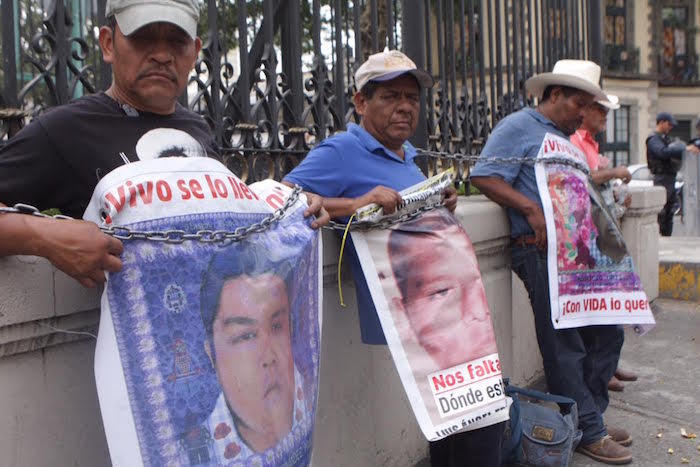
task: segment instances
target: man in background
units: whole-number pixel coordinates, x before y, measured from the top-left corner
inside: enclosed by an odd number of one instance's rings
[[[673,229],[673,219],[676,207],[679,201],[675,188],[676,176],[682,165],[683,152],[687,151],[695,155],[700,154],[700,148],[692,143],[686,146],[672,144],[669,135],[672,129],[677,123],[676,119],[668,112],[659,112],[656,118],[656,130],[646,140],[646,150],[648,167],[654,176],[654,186],[663,186],[666,191],[666,202],[658,217],[659,228],[661,236],[671,236]]]
[[[625,199],[617,199],[610,182],[616,177],[626,184],[631,180],[631,175],[626,166],[622,165],[615,167],[610,167],[610,160],[599,153],[599,145],[594,136],[604,132],[606,128],[607,118],[609,111],[620,109],[618,96],[607,94],[607,101],[597,100],[584,110],[582,124],[570,138],[571,142],[584,152],[591,172],[591,180],[599,187],[603,199],[614,217],[619,220],[625,209],[629,204],[629,197],[625,195]],[[629,371],[618,368],[608,384],[608,389],[614,391],[622,391],[624,387],[623,381],[636,381],[637,375]]]

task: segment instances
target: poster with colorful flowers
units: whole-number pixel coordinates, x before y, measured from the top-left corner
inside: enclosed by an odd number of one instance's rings
[[[584,154],[565,138],[548,133],[544,139],[538,155],[535,171],[547,227],[547,251],[552,323],[556,329],[615,324],[654,325],[654,319],[647,298],[626,247],[620,231],[599,194],[589,181],[588,168]]]

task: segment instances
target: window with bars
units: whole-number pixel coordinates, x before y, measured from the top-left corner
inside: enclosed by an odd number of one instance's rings
[[[638,72],[638,62],[639,51],[631,46],[633,31],[633,11],[634,3],[627,0],[605,0],[604,35],[604,67],[606,71],[619,72]]]
[[[630,165],[630,110],[632,108],[628,105],[622,105],[619,109],[612,111],[607,118],[606,135],[603,154],[612,161],[613,166],[626,165]]]
[[[660,11],[661,23],[660,38],[659,73],[661,83],[692,82],[698,82],[698,57],[694,48],[696,29],[693,19],[694,13],[692,2],[688,0],[662,0]]]

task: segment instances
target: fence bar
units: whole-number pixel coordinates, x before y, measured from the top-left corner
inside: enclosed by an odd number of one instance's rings
[[[241,110],[241,119],[244,123],[249,121],[250,105],[250,80],[249,82],[250,71],[248,59],[248,54],[246,0],[237,0],[238,30],[239,55],[240,59],[240,75],[238,80],[240,101],[239,103]],[[215,4],[215,0],[209,0],[210,5]]]
[[[533,46],[533,37],[534,31],[533,22],[536,22],[536,18],[533,17],[532,12],[532,0],[527,0],[527,22],[529,34],[527,48],[528,46],[528,72],[526,78],[533,75],[533,61],[535,53],[535,50]]]
[[[541,74],[544,70],[544,60],[543,53],[544,47],[547,42],[544,37],[545,26],[544,17],[542,6],[542,0],[535,0],[535,14],[534,18],[535,22],[535,47],[537,50],[537,61],[536,72]],[[542,35],[540,35],[540,31],[542,31]]]
[[[337,115],[341,117],[340,120],[341,129],[345,129],[345,119],[343,118],[345,114],[344,83],[344,48],[342,38],[342,19],[341,0],[335,0],[335,9],[333,17],[335,28],[335,45],[336,57],[334,69],[334,76],[335,94],[336,100],[335,104]]]
[[[425,50],[425,28],[423,20],[426,15],[424,2],[417,2],[414,0],[402,0],[402,31],[412,31],[405,36],[402,42],[404,48],[404,52],[415,62],[417,67],[422,69],[426,69]],[[424,148],[428,147],[428,132],[426,116],[426,93],[423,89],[421,92],[421,109],[416,130],[410,140],[414,146]],[[430,71],[430,67],[426,68]]]
[[[265,29],[263,33],[266,39],[266,50],[265,54],[266,64],[265,68],[268,73],[266,76],[266,86],[269,91],[267,97],[269,109],[270,127],[269,129],[270,133],[269,143],[271,148],[277,148],[279,142],[278,138],[277,99],[276,64],[276,55],[273,47],[275,34],[274,23],[274,9],[273,0],[265,0],[264,7],[264,13],[268,21],[263,22]]]
[[[470,135],[466,135],[469,139],[468,146],[471,147],[471,141],[476,135],[478,130],[475,125],[478,125],[478,109],[477,104],[478,100],[477,91],[476,61],[477,57],[476,52],[476,32],[474,29],[475,24],[474,17],[475,13],[474,0],[469,0],[468,6],[469,24],[470,50],[470,56],[471,64],[470,68],[471,76],[471,95],[472,113],[471,117],[472,127],[475,131]]]
[[[387,35],[387,43],[390,50],[394,50],[396,47],[396,43],[393,31],[394,31],[394,18],[392,4],[392,0],[386,0],[386,5]]]
[[[354,65],[355,71],[364,61],[362,46],[361,14],[360,0],[353,0],[354,36],[355,44],[354,51],[355,61]]]
[[[451,120],[450,136],[457,135],[458,111],[457,107],[459,99],[457,95],[456,78],[456,56],[454,48],[454,1],[448,1],[445,19],[446,44],[446,48],[440,50],[445,50],[448,58],[449,74],[449,83],[450,96],[448,100],[450,104]]]
[[[501,41],[502,36],[501,25],[502,18],[501,11],[501,0],[495,0],[495,36],[498,40],[494,42],[493,46],[496,50],[496,66],[497,94],[499,102],[492,103],[493,109],[497,109],[503,106],[503,78],[502,55],[503,40]],[[501,118],[502,108],[499,112],[498,120]]]
[[[519,28],[520,30],[520,56],[521,62],[520,71],[517,84],[519,100],[518,101],[519,108],[523,106],[527,98],[524,86],[526,71],[526,38],[525,25],[526,27],[525,18],[525,4],[524,0],[521,0],[518,4],[518,11],[520,24]]]
[[[479,87],[480,91],[478,100],[486,99],[485,82],[485,68],[486,64],[485,59],[484,50],[486,42],[485,38],[484,23],[483,19],[484,13],[480,7],[477,15],[478,19],[477,23],[480,41],[478,45],[479,65]],[[477,46],[476,41],[473,47]]]
[[[68,71],[66,62],[70,53],[67,40],[69,31],[66,24],[66,13],[65,6],[62,0],[54,1],[55,15],[53,19],[56,30],[56,48],[55,53],[56,57],[55,74],[56,100],[53,104],[58,105],[67,103],[69,99],[68,90]]]
[[[487,1],[488,42],[489,46],[489,76],[490,98],[490,106],[492,110],[491,115],[491,127],[495,126],[497,120],[496,111],[496,88],[494,70],[495,54],[498,52],[495,50],[497,46],[494,40],[493,11],[493,1]]]
[[[221,64],[220,55],[221,47],[219,42],[218,29],[218,11],[213,0],[209,0],[208,4],[207,15],[209,30],[209,35],[207,47],[207,51],[210,61],[210,77],[211,82],[210,89],[211,107],[208,111],[213,123],[213,132],[217,144],[223,145],[223,128],[221,99],[220,98],[222,85],[221,84]]]
[[[370,0],[371,12],[371,33],[372,53],[378,52],[379,47],[378,36],[378,9],[377,0]]]
[[[4,73],[3,94],[3,99],[0,99],[0,103],[12,107],[16,108],[20,106],[18,99],[17,92],[18,88],[17,83],[17,69],[15,39],[16,32],[14,18],[15,18],[14,3],[12,0],[4,0],[0,3],[0,7],[2,26],[2,64]]]
[[[431,10],[431,4],[430,0],[425,0],[423,13],[424,23],[426,55],[426,69],[433,75],[432,46],[432,34],[430,14]],[[427,91],[427,102],[426,115],[428,131],[429,135],[434,133],[436,129],[435,116],[434,87]]]
[[[590,60],[600,64],[603,60],[603,41],[602,30],[603,16],[600,2],[596,1],[590,1],[588,4],[589,15],[590,47]]]
[[[288,87],[291,91],[288,96],[287,103],[289,110],[285,111],[284,118],[290,124],[296,124],[295,117],[300,116],[303,110],[303,77],[301,65],[301,12],[299,0],[287,0],[282,6],[283,10],[283,14],[287,19],[281,23],[282,61],[282,69],[285,75]]]

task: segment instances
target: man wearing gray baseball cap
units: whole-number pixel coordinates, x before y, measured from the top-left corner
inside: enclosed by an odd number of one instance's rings
[[[112,65],[112,83],[107,91],[85,96],[38,116],[0,149],[0,206],[21,203],[30,204],[40,209],[57,208],[64,214],[78,219],[82,217],[96,185],[104,175],[123,164],[147,158],[175,155],[219,157],[218,148],[204,119],[178,103],[201,48],[201,41],[196,35],[199,7],[198,0],[108,0],[106,6],[107,25],[100,28],[99,41],[105,62]],[[58,220],[7,213],[0,215],[0,256],[28,254],[46,257],[58,268],[89,288],[105,281],[105,273],[120,270],[122,246],[119,241],[102,233],[95,224],[79,220]],[[308,213],[325,214],[319,197],[311,197]],[[328,219],[323,217],[311,225],[319,226]]]
[[[202,118],[178,104],[177,100],[184,90],[201,46],[195,32],[200,8],[195,0],[108,0],[106,6],[107,25],[100,28],[99,40],[105,62],[112,65],[112,83],[107,91],[85,96],[38,116],[0,150],[0,201],[7,204],[26,203],[41,209],[58,208],[64,214],[80,219],[100,178],[119,166],[144,157],[137,149],[138,141],[157,128],[187,138],[178,145],[188,147],[188,155],[216,156],[218,151],[208,126]],[[17,241],[0,241],[0,256],[18,254],[32,254],[46,257],[57,267],[89,288],[105,280],[105,272],[115,272],[121,268],[120,254],[123,248],[119,241],[102,233],[95,224],[79,220],[57,220],[3,213],[0,217],[0,240],[9,232],[25,232],[26,235],[15,234]],[[165,153],[172,141],[159,141],[158,153]]]

